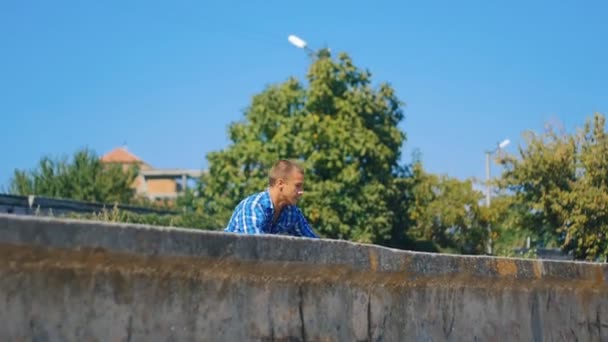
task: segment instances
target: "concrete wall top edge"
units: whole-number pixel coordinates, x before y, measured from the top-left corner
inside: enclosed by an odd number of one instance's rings
[[[494,279],[581,281],[590,282],[602,288],[608,288],[608,265],[596,263],[473,256],[449,255],[397,250],[379,246],[326,239],[317,240],[283,236],[248,236],[222,232],[128,224],[107,223],[103,222],[0,214],[0,249],[2,244],[68,249],[103,249],[109,252],[126,253],[147,256],[170,256],[204,258],[241,262],[270,263],[294,263],[299,265],[348,267],[356,272],[393,273],[407,274],[410,278],[425,277],[468,277]]]

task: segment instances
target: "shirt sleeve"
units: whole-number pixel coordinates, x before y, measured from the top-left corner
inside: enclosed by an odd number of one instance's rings
[[[264,229],[266,225],[266,216],[261,205],[252,201],[245,201],[237,206],[225,230],[227,232],[231,232],[249,234],[261,234],[266,233]]]
[[[263,210],[260,205],[250,205],[243,208],[241,215],[242,215],[239,221],[242,222],[242,229],[245,234],[262,234],[267,233],[264,231],[265,221],[265,215]]]
[[[296,207],[294,207],[295,213],[295,223],[293,228],[292,235],[313,238],[320,238],[317,234],[316,235],[308,223],[306,219],[300,210]]]

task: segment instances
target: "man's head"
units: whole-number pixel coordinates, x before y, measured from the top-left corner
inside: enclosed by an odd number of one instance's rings
[[[297,163],[287,160],[279,160],[271,169],[269,173],[269,186],[275,189],[280,196],[280,200],[292,205],[294,205],[303,193],[304,174],[302,168]]]

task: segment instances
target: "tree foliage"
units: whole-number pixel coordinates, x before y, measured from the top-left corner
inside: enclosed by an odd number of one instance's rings
[[[459,253],[476,254],[481,254],[485,252],[487,237],[487,214],[479,203],[483,197],[482,193],[474,189],[471,180],[460,180],[446,176],[441,176],[425,172],[421,163],[417,162],[412,166],[411,189],[413,200],[409,207],[409,213],[412,225],[408,232],[410,236],[418,240],[433,241],[441,250]]]
[[[550,127],[543,135],[527,134],[526,145],[520,147],[518,156],[506,156],[502,162],[507,166],[500,181],[501,188],[514,195],[512,205],[517,207],[520,214],[519,225],[530,227],[546,246],[558,246],[569,252],[573,252],[577,258],[592,260],[608,257],[608,139],[605,132],[605,117],[597,113],[592,119],[587,121],[582,129],[573,134],[567,134]]]
[[[318,53],[308,72],[306,84],[292,78],[280,84],[272,85],[254,97],[250,106],[246,109],[243,120],[229,125],[229,136],[232,144],[224,150],[208,154],[209,172],[202,179],[200,206],[207,212],[216,217],[218,226],[225,225],[235,205],[244,197],[267,188],[267,171],[277,159],[292,159],[300,161],[306,170],[305,194],[300,205],[313,227],[325,237],[345,239],[367,242],[387,242],[395,236],[394,231],[403,220],[396,215],[407,215],[401,202],[404,198],[398,192],[397,179],[405,173],[399,164],[400,150],[406,136],[397,126],[403,120],[402,103],[387,83],[372,88],[370,72],[357,68],[345,53],[334,60],[325,49]],[[396,208],[401,208],[402,213],[396,212]]]
[[[20,170],[15,170],[14,175],[10,182],[9,191],[14,194],[21,195],[36,195],[87,201],[110,203],[129,203],[133,198],[134,190],[131,186],[137,175],[137,169],[133,167],[125,170],[119,165],[103,164],[98,156],[93,152],[87,149],[83,149],[76,152],[70,161],[66,158],[54,159],[47,156],[42,158],[36,168],[30,171]]]

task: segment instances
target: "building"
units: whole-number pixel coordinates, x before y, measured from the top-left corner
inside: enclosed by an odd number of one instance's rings
[[[176,169],[156,169],[129,151],[123,146],[115,149],[102,156],[101,161],[108,164],[120,164],[125,169],[136,165],[139,169],[139,174],[133,184],[137,194],[152,200],[174,199],[188,187],[188,181],[191,179],[196,179],[200,177],[203,171],[198,170]]]

